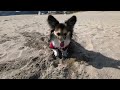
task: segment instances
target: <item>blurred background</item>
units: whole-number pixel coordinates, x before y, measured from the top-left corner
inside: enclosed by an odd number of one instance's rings
[[[0,16],[4,16],[15,15],[21,15],[34,14],[42,15],[45,14],[70,14],[75,12],[79,12],[77,11],[0,11]]]

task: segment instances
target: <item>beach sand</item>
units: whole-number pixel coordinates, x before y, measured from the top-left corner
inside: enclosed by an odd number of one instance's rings
[[[64,60],[59,59],[55,60],[51,57],[52,52],[49,48],[48,46],[49,32],[49,27],[46,20],[47,20],[48,15],[20,15],[4,16],[0,16],[0,79],[120,79],[120,12],[118,11],[87,11],[83,12],[78,12],[73,14],[63,15],[62,14],[58,15],[53,15],[61,22],[63,22],[69,18],[73,15],[77,15],[77,22],[75,25],[74,30],[74,34],[71,46],[72,53],[71,58]]]

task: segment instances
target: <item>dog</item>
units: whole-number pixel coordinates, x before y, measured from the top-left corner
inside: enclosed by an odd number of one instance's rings
[[[73,29],[75,24],[77,20],[77,17],[74,15],[63,23],[59,23],[59,22],[54,16],[50,15],[48,15],[47,21],[50,27],[50,35],[49,46],[53,51],[53,53],[55,57],[64,58],[64,59],[68,57],[68,48],[72,38],[73,34]]]

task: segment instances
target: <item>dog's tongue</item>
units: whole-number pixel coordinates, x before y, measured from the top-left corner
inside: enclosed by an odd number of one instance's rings
[[[60,45],[62,47],[64,47],[64,42],[61,42]]]

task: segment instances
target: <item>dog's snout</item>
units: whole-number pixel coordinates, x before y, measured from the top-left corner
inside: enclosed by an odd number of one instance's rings
[[[64,41],[64,37],[60,36],[62,37],[59,37],[59,38],[61,42]]]

